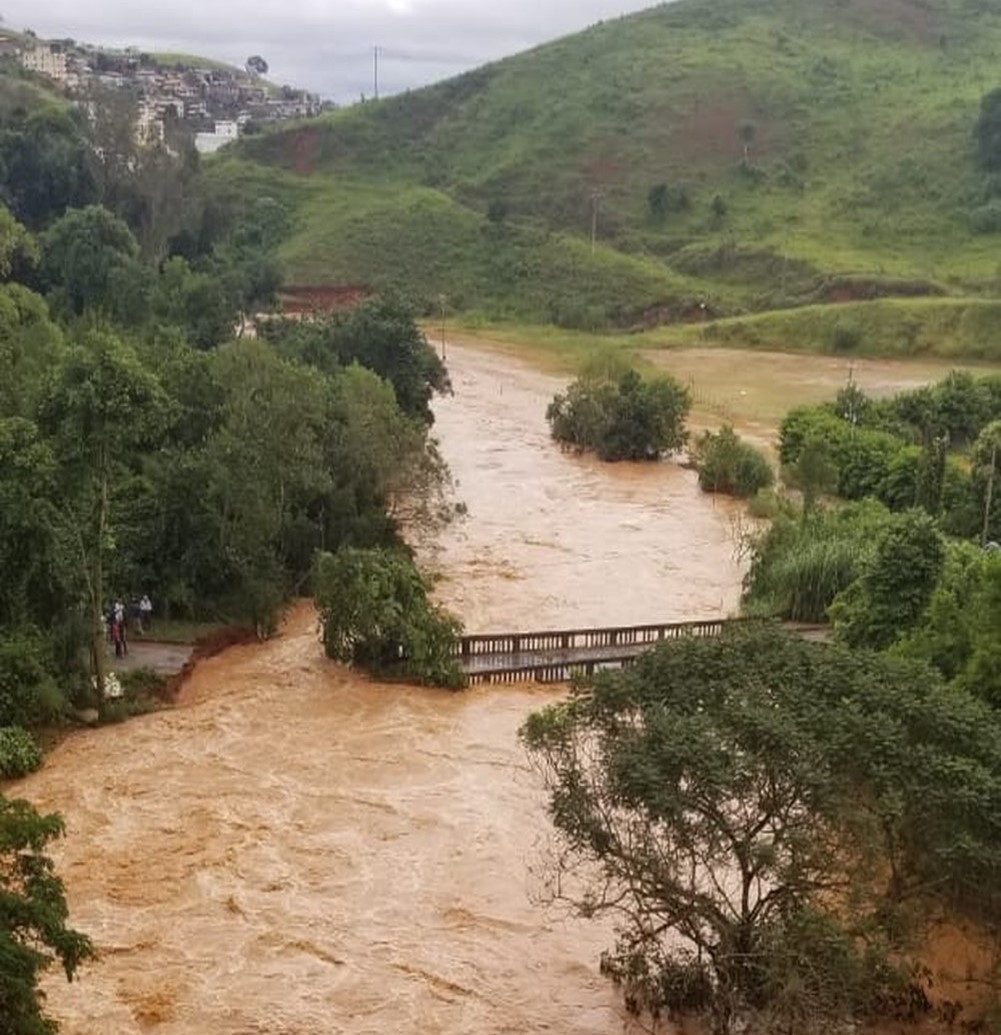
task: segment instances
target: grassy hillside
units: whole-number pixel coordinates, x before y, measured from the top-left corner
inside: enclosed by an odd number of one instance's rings
[[[715,321],[702,327],[684,327],[667,338],[677,344],[715,344],[752,348],[909,357],[931,354],[1001,363],[1001,301],[987,299],[945,298],[941,299],[886,299],[864,303],[804,307]]]
[[[972,132],[981,96],[1001,82],[995,55],[1001,48],[1001,5],[994,0],[681,0],[638,15],[622,18],[427,89],[335,113],[329,118],[246,141],[237,160],[287,172],[308,186],[284,259],[292,279],[393,281],[420,296],[445,292],[465,307],[551,319],[545,297],[577,299],[566,323],[603,316],[626,324],[661,306],[668,317],[702,303],[719,315],[880,294],[989,292],[998,264],[997,236],[971,234],[969,212],[984,201],[984,178],[975,165]],[[589,250],[594,194],[598,194],[598,249]],[[651,211],[649,194],[664,184],[659,212]]]
[[[0,62],[0,127],[30,113],[50,106],[65,107],[66,102],[45,78],[26,71],[13,58],[2,58]]]

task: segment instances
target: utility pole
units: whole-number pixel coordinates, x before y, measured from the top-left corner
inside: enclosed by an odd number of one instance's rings
[[[594,253],[596,245],[600,202],[604,195],[602,191],[598,189],[594,189],[591,193],[592,211],[591,236],[591,252]]]
[[[382,47],[376,44],[373,48],[373,63],[374,85],[374,98],[377,102],[379,98],[379,60]]]
[[[447,298],[445,294],[440,294],[439,299],[441,318],[441,357],[443,361],[446,359],[446,310]]]

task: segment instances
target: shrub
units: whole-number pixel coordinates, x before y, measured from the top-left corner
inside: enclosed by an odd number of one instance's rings
[[[31,726],[52,719],[61,712],[65,702],[54,681],[50,670],[51,660],[47,646],[38,634],[29,630],[12,630],[0,634],[0,726]]]
[[[969,224],[971,232],[977,234],[993,234],[1001,231],[1001,201],[992,200],[972,210],[969,216]]]
[[[779,454],[782,465],[790,465],[795,464],[808,440],[813,439],[824,441],[829,445],[832,455],[836,452],[838,446],[850,434],[850,426],[827,408],[799,407],[789,411],[780,425],[780,443]]]
[[[858,348],[862,341],[862,333],[857,324],[843,320],[838,320],[831,331],[831,348],[837,352],[845,352],[852,351]]]
[[[508,202],[500,198],[495,198],[489,203],[487,211],[487,218],[493,224],[497,225],[501,224],[507,219],[509,212]]]
[[[5,726],[0,729],[0,777],[8,779],[22,777],[38,769],[42,763],[42,754],[31,735],[20,726]]]
[[[845,499],[854,500],[878,496],[880,488],[886,480],[891,464],[901,445],[900,441],[893,436],[883,432],[864,429],[855,429],[842,439],[833,456],[838,469],[837,494]]]
[[[707,432],[702,435],[695,448],[695,459],[700,487],[707,492],[716,492],[746,498],[754,495],[760,490],[768,488],[774,483],[774,472],[762,452],[739,438],[730,425],[724,425],[717,433]]]

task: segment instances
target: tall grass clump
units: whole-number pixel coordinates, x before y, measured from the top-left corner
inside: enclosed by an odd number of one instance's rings
[[[838,594],[859,577],[870,558],[876,534],[889,521],[889,511],[874,500],[837,509],[816,510],[808,514],[783,513],[752,545],[752,562],[744,583],[744,607],[748,614],[773,616],[793,621],[820,622],[826,621],[828,608]]]

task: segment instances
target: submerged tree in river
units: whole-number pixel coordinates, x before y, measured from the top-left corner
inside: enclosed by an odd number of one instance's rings
[[[665,375],[645,380],[634,370],[627,370],[615,379],[586,374],[571,384],[565,393],[558,394],[547,408],[546,418],[550,425],[552,437],[563,446],[582,452],[592,451],[605,461],[640,460],[655,460],[682,447],[688,439],[685,421],[691,405],[690,393],[672,377]]]

